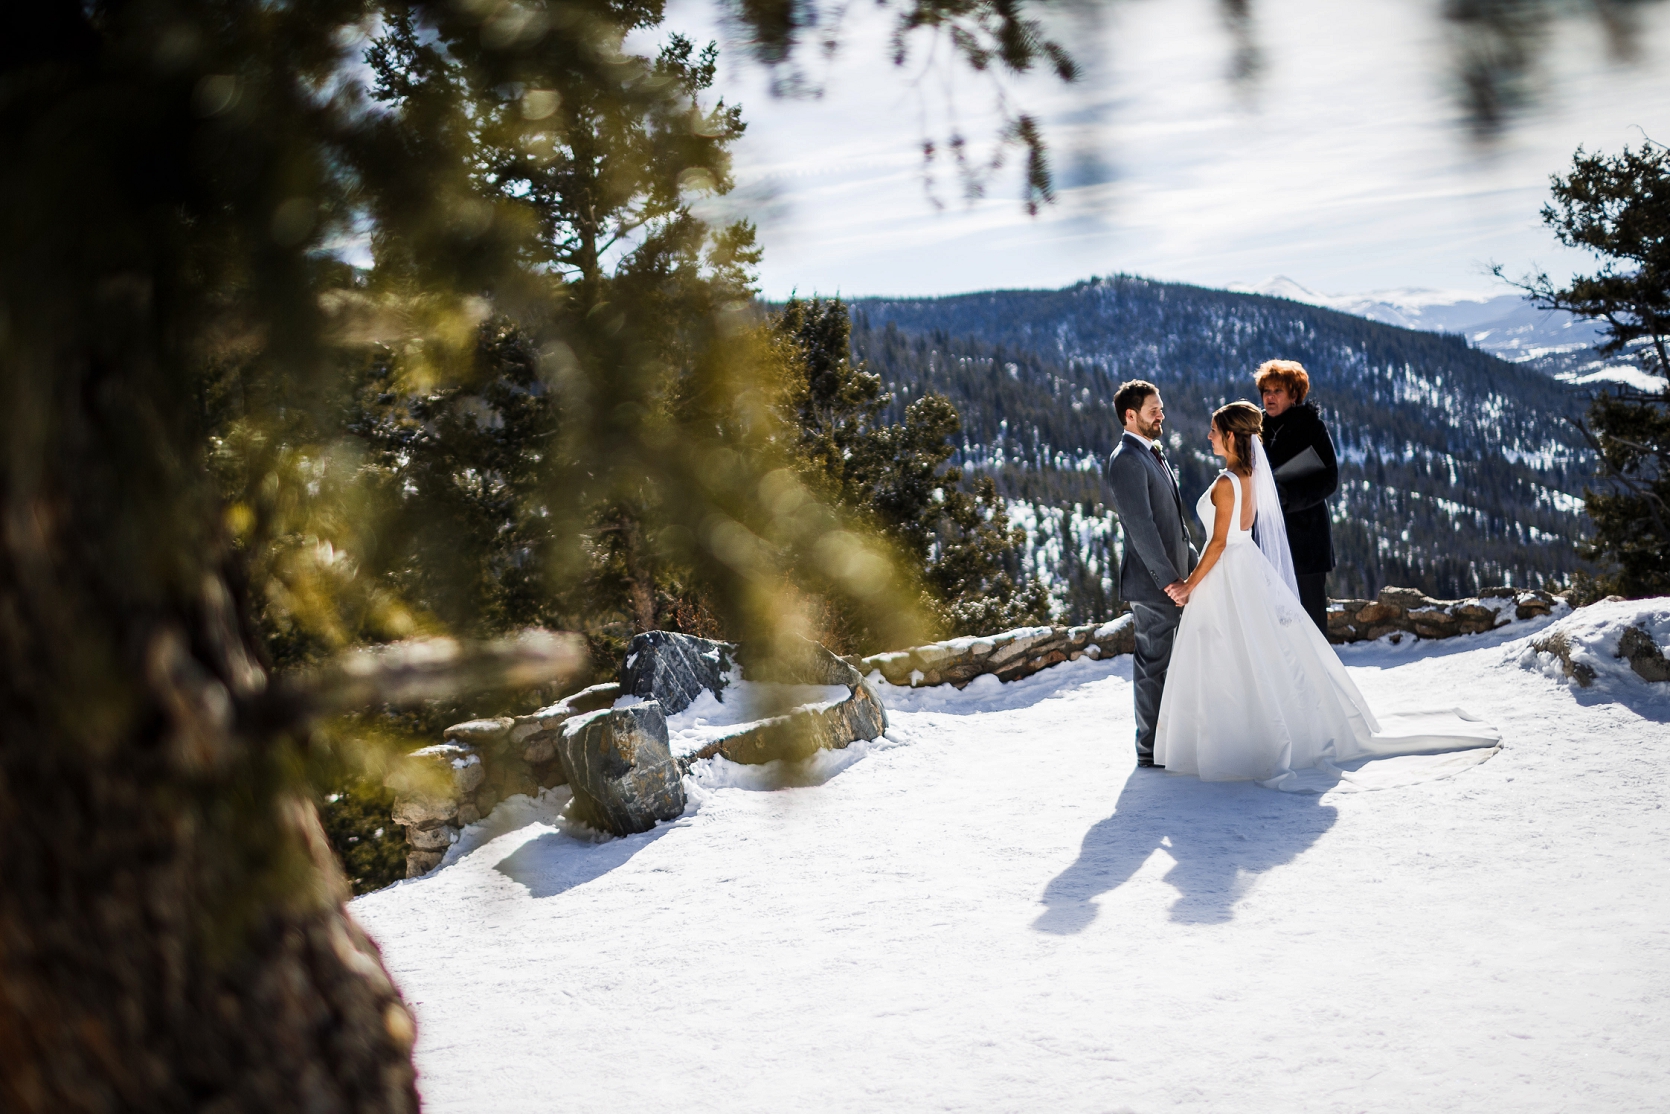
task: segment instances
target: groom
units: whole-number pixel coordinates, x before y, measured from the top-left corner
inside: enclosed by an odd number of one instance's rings
[[[1154,767],[1154,748],[1157,720],[1174,638],[1183,611],[1169,595],[1193,569],[1198,558],[1184,524],[1184,507],[1176,478],[1159,445],[1165,412],[1157,386],[1135,379],[1119,386],[1113,404],[1125,431],[1105,468],[1124,539],[1119,581],[1119,596],[1130,603],[1134,615],[1136,642],[1133,664],[1137,766]]]

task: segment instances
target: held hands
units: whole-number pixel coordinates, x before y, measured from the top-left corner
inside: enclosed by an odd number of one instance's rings
[[[1165,587],[1164,591],[1178,607],[1185,606],[1193,589],[1184,581],[1179,580]]]

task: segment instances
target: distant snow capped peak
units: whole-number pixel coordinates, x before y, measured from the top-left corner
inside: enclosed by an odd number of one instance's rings
[[[1424,319],[1435,315],[1431,311],[1454,310],[1460,314],[1436,314],[1445,318],[1456,316],[1486,320],[1498,318],[1518,307],[1524,300],[1518,295],[1474,291],[1403,288],[1356,294],[1324,294],[1313,291],[1287,276],[1275,276],[1255,284],[1231,284],[1230,291],[1276,297],[1337,310],[1399,326],[1434,331],[1456,331],[1448,320],[1435,325]]]
[[[1552,355],[1583,352],[1600,341],[1600,328],[1563,312],[1540,310],[1519,294],[1405,288],[1357,294],[1318,294],[1286,276],[1275,276],[1255,284],[1241,283],[1228,286],[1233,292],[1276,297],[1330,309],[1405,328],[1464,335],[1474,347],[1515,362]]]

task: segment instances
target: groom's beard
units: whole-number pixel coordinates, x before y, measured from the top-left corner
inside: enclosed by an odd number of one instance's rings
[[[1143,437],[1152,442],[1158,442],[1162,432],[1162,423],[1155,423],[1151,425],[1146,425],[1139,420],[1136,424],[1136,431]]]

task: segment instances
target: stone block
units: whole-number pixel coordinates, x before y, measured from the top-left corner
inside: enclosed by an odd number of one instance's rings
[[[935,643],[913,648],[911,652],[913,665],[925,673],[936,670],[953,662],[956,656],[956,648],[942,643]]]
[[[1618,650],[1615,656],[1628,661],[1633,671],[1645,681],[1655,683],[1670,682],[1670,663],[1647,631],[1639,626],[1631,625],[1621,635]]]
[[[541,766],[552,761],[556,756],[556,741],[561,731],[557,730],[545,730],[525,740],[522,758],[531,767]]]
[[[966,658],[940,672],[945,681],[954,685],[959,688],[965,687],[971,680],[985,671],[985,665],[978,659]]]
[[[427,873],[439,864],[444,856],[444,851],[427,851],[411,850],[407,854],[406,878],[412,878],[419,877]]]
[[[876,654],[862,660],[861,671],[866,674],[872,671],[879,671],[889,683],[897,685],[905,684],[912,668],[910,664],[910,654],[908,650]]]
[[[385,782],[397,792],[392,817],[395,823],[411,829],[430,829],[444,823],[460,823],[460,811],[484,781],[486,772],[478,754],[471,748],[454,743],[444,743],[414,751],[407,759],[408,767],[396,770]]]
[[[721,699],[735,661],[737,648],[731,644],[668,631],[649,631],[636,635],[629,645],[620,674],[620,694],[657,702],[667,715],[682,712],[704,691],[712,692]]]
[[[408,828],[419,828],[432,827],[457,819],[460,803],[453,798],[424,796],[397,797],[392,812],[392,818],[395,823]]]
[[[1417,589],[1397,587],[1385,587],[1379,592],[1377,603],[1406,610],[1428,606],[1430,602],[1426,596]]]
[[[604,682],[587,687],[562,699],[557,704],[574,713],[581,713],[610,707],[623,691],[619,682]]]
[[[679,817],[686,806],[680,771],[670,753],[664,713],[660,703],[652,700],[628,707],[587,713],[568,722],[556,747],[574,792],[573,813],[581,821],[619,836],[648,830],[658,821]]]
[[[885,731],[887,722],[884,708],[878,696],[867,682],[860,681],[847,700],[829,707],[806,707],[763,722],[719,742],[716,751],[732,761],[747,764],[759,764],[780,759],[795,761],[807,759],[821,749],[843,749],[858,739],[875,739]]]
[[[425,829],[421,828],[408,828],[407,833],[407,842],[413,849],[421,851],[445,851],[457,838],[457,829],[444,824],[437,827]]]
[[[559,758],[553,754],[552,758],[544,762],[530,765],[530,770],[537,785],[542,788],[549,788],[567,784],[568,778]]]
[[[1023,657],[1040,643],[1052,637],[1055,633],[1049,628],[1025,628],[1009,641],[995,647],[987,662],[991,671],[996,672],[1003,666]]]
[[[1097,628],[1093,634],[1092,639],[1102,658],[1135,653],[1135,623],[1133,615],[1127,614]]]
[[[621,688],[618,683],[608,682],[583,689],[529,715],[516,718],[508,736],[514,747],[520,747],[520,759],[531,768],[547,767],[554,762],[556,755],[555,743],[564,722],[576,715],[608,707],[619,697]],[[534,774],[534,779],[540,786],[563,784],[566,778],[551,781],[548,772]]]
[[[447,727],[443,732],[443,739],[467,745],[500,741],[508,736],[516,721],[510,717],[498,717],[473,720]]]
[[[1394,619],[1401,618],[1404,613],[1404,608],[1398,605],[1379,602],[1372,602],[1366,604],[1355,613],[1354,622],[1361,624],[1371,624],[1383,623]]]

